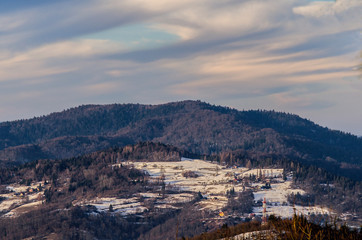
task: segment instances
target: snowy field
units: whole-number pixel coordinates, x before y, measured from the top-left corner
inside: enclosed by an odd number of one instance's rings
[[[287,202],[287,197],[288,195],[293,193],[295,194],[299,193],[303,195],[304,194],[305,194],[304,190],[300,189],[292,189],[291,186],[292,181],[284,181],[286,182],[276,183],[272,184],[272,188],[262,191],[258,191],[254,192],[254,197],[256,201],[261,200],[265,198],[269,201],[267,202],[276,203],[280,203]],[[258,184],[254,184],[252,185],[256,185]]]
[[[4,217],[13,217],[20,216],[20,215],[30,211],[33,210],[34,210],[35,207],[42,204],[42,201],[35,201],[33,202],[22,204],[19,206],[13,209],[5,214]]]
[[[291,179],[287,179],[289,180],[283,182],[272,184],[272,188],[261,191],[254,192],[254,197],[255,201],[261,201],[265,198],[267,202],[267,214],[271,216],[271,214],[285,218],[290,218],[295,214],[302,214],[306,216],[313,214],[334,214],[332,210],[318,206],[304,206],[306,207],[295,205],[294,207],[289,204],[287,200],[287,196],[293,193],[295,194],[300,193],[301,195],[305,194],[305,191],[301,189],[292,189],[291,185],[292,183]],[[253,212],[261,216],[263,211],[262,207],[255,207]],[[257,185],[256,183],[252,185]]]
[[[13,217],[18,216],[31,210],[43,203],[39,199],[43,198],[44,191],[38,192],[27,192],[28,189],[32,188],[36,188],[42,182],[36,182],[29,186],[21,185],[17,184],[13,184],[6,187],[7,190],[11,191],[10,193],[0,194],[0,197],[3,197],[4,199],[0,204],[0,212],[7,212],[2,217]],[[25,195],[20,195],[22,193]]]
[[[295,206],[294,208],[287,203],[287,196],[292,193],[306,194],[302,189],[291,189],[292,182],[290,177],[285,181],[282,179],[283,169],[257,169],[237,168],[227,168],[216,163],[200,160],[187,159],[183,158],[182,161],[176,162],[128,162],[128,164],[148,172],[153,178],[158,179],[163,175],[166,184],[170,183],[178,187],[183,190],[194,192],[199,192],[206,198],[199,202],[200,209],[216,211],[221,209],[226,206],[227,202],[226,192],[233,188],[236,193],[243,191],[243,185],[232,181],[236,178],[248,177],[252,175],[258,176],[261,172],[265,178],[272,178],[275,183],[272,183],[270,189],[258,190],[254,190],[254,197],[255,201],[266,199],[268,205],[267,210],[268,214],[272,214],[283,217],[292,217],[294,213],[313,214],[320,214],[331,213],[331,210],[317,206],[309,207]],[[183,172],[192,171],[199,176],[194,178],[190,177],[187,178],[183,176]],[[260,207],[255,207],[253,212],[261,216],[263,209]],[[260,188],[264,184],[260,183],[253,183],[250,185],[256,189]]]
[[[109,211],[111,206],[113,212],[118,213],[123,215],[134,214],[142,213],[146,210],[147,210],[145,207],[141,206],[141,204],[138,198],[134,197],[134,198],[121,199],[113,198],[97,198],[89,201],[79,202],[78,205],[91,205],[96,207],[98,212]]]
[[[174,162],[153,162],[149,163],[143,162],[129,162],[128,164],[148,172],[155,179],[159,178],[163,175],[165,179],[164,180],[166,184],[171,184],[182,190],[196,193],[200,192],[206,198],[199,203],[201,209],[216,210],[222,209],[227,203],[226,192],[234,188],[236,192],[238,191],[242,191],[242,185],[234,185],[232,182],[236,175],[240,175],[249,171],[247,168],[227,168],[215,163],[201,160],[195,160],[182,158],[182,161]],[[184,177],[183,173],[190,171],[198,175],[196,177]]]
[[[270,230],[265,230],[261,231],[256,231],[244,233],[240,234],[230,238],[224,238],[219,240],[244,240],[261,239],[265,239],[263,238],[269,239],[265,237],[270,237],[272,233],[271,232]]]
[[[255,202],[266,199],[267,203],[267,211],[268,215],[272,214],[283,217],[292,217],[294,213],[302,213],[306,215],[313,214],[329,214],[333,211],[318,206],[306,207],[296,206],[293,208],[287,201],[287,196],[292,193],[297,193],[304,194],[305,192],[300,189],[292,189],[291,185],[292,183],[290,175],[285,182],[282,177],[283,173],[283,169],[266,169],[228,168],[219,164],[203,160],[182,158],[182,161],[172,162],[127,162],[126,164],[149,173],[151,177],[154,181],[164,181],[166,185],[166,189],[171,186],[175,190],[173,194],[166,194],[162,197],[161,192],[148,192],[140,193],[130,198],[124,199],[115,197],[90,199],[72,203],[76,205],[92,205],[96,207],[98,212],[108,211],[111,210],[115,213],[123,215],[137,214],[142,215],[151,206],[147,205],[152,202],[152,208],[178,208],[177,204],[190,202],[195,198],[196,194],[200,192],[204,198],[197,203],[200,210],[211,211],[220,211],[227,205],[228,199],[225,194],[233,189],[236,193],[241,192],[246,189],[252,189],[253,191]],[[17,216],[34,208],[42,203],[43,191],[36,193],[26,193],[24,197],[19,194],[24,193],[30,188],[36,188],[40,183],[35,183],[31,186],[17,185],[10,185],[6,187],[13,192],[0,195],[4,199],[0,204],[0,211],[5,212],[4,217]],[[242,179],[253,175],[257,176],[261,174],[271,182],[271,189],[261,189],[266,183],[256,182],[243,182]],[[254,207],[254,213],[260,216],[264,210],[260,207]],[[117,167],[117,164],[111,166],[112,168]]]
[[[74,204],[82,206],[87,205],[91,205],[96,207],[98,212],[109,211],[111,206],[113,212],[119,214],[124,215],[141,214],[149,209],[142,203],[148,199],[156,200],[154,207],[157,208],[177,208],[172,205],[173,204],[189,202],[195,197],[191,194],[184,193],[180,194],[174,194],[166,195],[164,199],[157,193],[141,193],[137,196],[132,198],[98,198],[90,200],[78,202]]]

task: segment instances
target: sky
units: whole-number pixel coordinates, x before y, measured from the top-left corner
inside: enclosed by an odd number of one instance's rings
[[[55,0],[51,1],[3,0],[0,4],[0,122],[40,116],[85,104],[134,103],[155,104],[192,99],[239,109],[268,109],[297,114],[324,126],[362,136],[362,111],[359,106],[362,101],[362,0],[311,1],[313,0],[147,0]]]

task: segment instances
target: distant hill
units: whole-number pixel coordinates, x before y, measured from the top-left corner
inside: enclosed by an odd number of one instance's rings
[[[196,154],[211,154],[226,151],[241,150],[248,153],[248,157],[257,159],[261,157],[274,156],[291,159],[325,168],[332,172],[347,176],[354,179],[361,180],[362,152],[362,139],[356,136],[322,127],[310,121],[296,115],[272,111],[240,111],[226,107],[216,106],[199,101],[183,101],[157,105],[123,104],[101,105],[86,105],[41,117],[25,120],[0,123],[0,159],[3,164],[16,164],[45,158],[58,159],[77,156],[114,146],[123,146],[143,141],[149,141],[166,143]]]

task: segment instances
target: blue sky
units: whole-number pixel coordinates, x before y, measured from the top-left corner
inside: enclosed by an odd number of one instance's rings
[[[179,40],[178,36],[159,29],[155,29],[150,25],[142,23],[137,24],[133,24],[125,26],[117,27],[98,32],[93,33],[86,35],[80,37],[80,39],[97,39],[108,40],[122,44],[128,48],[126,49],[133,50],[148,49],[153,48],[160,47],[164,46],[168,44],[175,43]]]
[[[319,1],[301,0],[201,0],[197,1],[133,0],[25,1],[0,1],[0,121],[20,119],[47,114],[83,104],[130,103],[140,103],[155,104],[188,99],[198,99],[220,105],[225,105],[240,109],[273,109],[297,114],[328,127],[362,135],[362,111],[357,107],[362,100],[361,58],[362,0]]]

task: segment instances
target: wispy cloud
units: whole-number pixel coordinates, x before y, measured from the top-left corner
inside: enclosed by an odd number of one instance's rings
[[[240,108],[263,108],[294,112],[331,127],[362,133],[359,127],[362,115],[352,110],[350,98],[355,102],[362,101],[362,89],[358,71],[362,24],[361,18],[362,4],[361,0],[338,0],[334,2],[316,2],[308,0],[233,0],[213,1],[207,0],[193,1],[189,0],[177,1],[160,0],[82,1],[38,1],[36,5],[26,3],[2,5],[0,19],[0,109],[6,109],[7,115],[1,114],[0,120],[27,117],[86,103],[129,102],[157,103],[188,98],[199,99]],[[348,114],[335,114],[339,112],[350,112],[355,118],[347,118]]]

